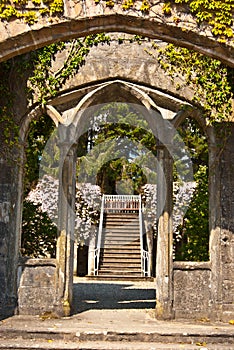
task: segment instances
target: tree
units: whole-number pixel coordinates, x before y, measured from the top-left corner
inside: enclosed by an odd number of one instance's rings
[[[205,165],[200,165],[194,177],[197,184],[190,205],[181,225],[179,225],[174,233],[175,239],[175,260],[194,261],[205,261],[209,260],[209,208],[208,185],[208,167]]]
[[[146,182],[146,178],[150,172],[155,172],[155,169],[141,169],[145,161],[150,156],[156,156],[156,138],[150,130],[146,120],[142,118],[142,115],[136,111],[134,105],[125,103],[114,103],[103,104],[96,112],[90,122],[89,135],[86,139],[89,143],[86,154],[78,160],[79,167],[78,172],[78,178],[85,179],[92,182],[95,177],[96,183],[101,186],[103,193],[116,193],[116,183],[124,179],[125,184],[131,183],[133,193],[139,193],[142,185]],[[122,182],[122,192],[124,186]],[[128,193],[130,189],[126,187]]]
[[[25,200],[23,210],[22,232],[21,245],[21,254],[35,258],[50,257],[54,258],[56,253],[56,247],[57,229],[56,225],[52,222],[46,213],[41,210],[41,205],[34,205],[30,200]]]

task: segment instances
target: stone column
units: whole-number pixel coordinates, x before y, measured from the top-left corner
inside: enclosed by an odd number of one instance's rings
[[[220,264],[219,271],[216,271],[218,277],[217,284],[218,288],[222,287],[221,294],[219,290],[218,296],[222,295],[222,314],[221,319],[224,323],[234,319],[234,292],[233,294],[234,286],[234,121],[231,122],[223,125],[218,129],[216,131],[223,143],[218,143],[220,151],[219,167],[220,183],[220,224],[219,251]],[[213,249],[215,249],[214,245]]]
[[[173,318],[173,283],[172,279],[173,275],[173,242],[172,219],[173,182],[172,171],[173,162],[166,147],[161,146],[158,150],[157,192],[158,209],[157,211],[159,216],[158,223],[157,251],[156,260],[156,317],[162,319],[169,319]]]
[[[220,211],[221,213],[220,203],[221,192],[220,169],[220,162],[219,158],[220,148],[216,143],[217,143],[216,137],[210,133],[209,143],[209,219],[210,229],[209,248],[211,271],[211,287],[210,291],[211,295],[211,312],[213,313],[208,316],[215,320],[220,320],[222,312],[222,298],[221,259],[220,260],[221,252],[221,240],[220,238],[221,234]],[[221,144],[221,141],[218,143]]]
[[[72,299],[73,277],[74,249],[74,233],[75,211],[75,193],[76,171],[76,146],[71,144],[70,142],[67,143],[63,142],[60,146],[61,152],[60,156],[61,162],[60,167],[59,184],[58,223],[57,259],[59,267],[58,284],[62,307],[62,312],[65,316],[69,315],[71,311]]]
[[[0,159],[0,286],[1,284],[0,293],[0,314],[3,316],[11,316],[15,311],[17,304],[17,268],[19,244],[18,230],[16,226],[17,208],[17,165],[12,163],[11,165],[7,159]]]

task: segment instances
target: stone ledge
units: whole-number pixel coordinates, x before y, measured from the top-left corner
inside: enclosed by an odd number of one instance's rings
[[[21,257],[19,260],[19,266],[25,266],[29,267],[40,266],[50,266],[57,267],[58,265],[58,263],[56,259],[48,258],[35,258],[25,257]]]
[[[173,270],[210,270],[211,272],[211,263],[209,262],[195,262],[179,261],[175,261],[177,262],[173,262]]]

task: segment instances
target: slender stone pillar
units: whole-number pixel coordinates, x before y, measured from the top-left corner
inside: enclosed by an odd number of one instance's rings
[[[58,276],[60,299],[61,297],[63,315],[67,316],[70,315],[72,302],[73,274],[74,252],[74,233],[75,211],[75,195],[76,167],[75,169],[76,161],[76,147],[69,142],[67,143],[63,142],[60,146],[61,152],[60,156],[62,164],[60,164],[59,189],[58,217],[59,215],[58,230],[57,257],[59,268],[59,276]]]
[[[172,212],[173,188],[172,167],[173,163],[168,151],[165,147],[160,147],[158,150],[157,193],[158,209],[157,211],[159,216],[158,223],[157,253],[156,260],[156,317],[162,319],[169,319],[173,318],[173,283],[172,279],[173,275],[173,249]]]

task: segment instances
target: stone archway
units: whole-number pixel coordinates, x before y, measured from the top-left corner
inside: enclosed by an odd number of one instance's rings
[[[214,234],[212,239],[214,243],[211,244],[214,252],[216,244],[221,250],[220,244],[218,243],[220,236],[220,231],[219,218],[220,212],[218,211],[222,209],[217,205],[217,207],[213,208],[213,212],[214,222],[212,228],[218,234]],[[214,304],[217,299],[220,305],[222,301],[222,295],[223,291],[222,290],[221,281],[219,280],[218,284],[214,276],[216,272],[219,268],[220,259],[217,253],[217,260],[211,262],[213,278],[214,288],[218,291],[219,295],[216,299],[212,301]],[[167,98],[165,97],[163,106],[160,106],[160,108],[165,110],[165,104],[169,103],[174,106],[170,109],[175,112],[180,103],[173,98],[168,93]],[[61,96],[61,99],[59,98],[52,101],[51,104],[50,110],[54,110],[60,103],[63,98],[66,102],[68,97],[64,95]],[[219,177],[219,172],[224,174],[224,170],[220,169],[220,168],[216,161],[214,172],[217,176],[216,181],[218,181]],[[216,145],[216,139],[212,134],[212,147],[214,147],[214,151],[213,155],[216,157],[218,153]],[[60,114],[56,114],[58,115],[53,119],[58,123],[63,121],[60,118]],[[149,88],[145,88],[145,93],[150,95],[154,93]],[[155,94],[155,99],[160,100],[159,94]],[[227,240],[229,240],[229,232],[227,228]],[[227,152],[232,155],[231,150],[228,148]],[[229,279],[225,285],[227,289],[228,287]],[[73,93],[76,94],[77,92],[77,99],[79,99],[77,91]],[[225,158],[226,165],[228,163],[227,158]],[[225,245],[226,237],[222,244]],[[218,191],[221,191],[221,187],[218,187]],[[215,202],[215,196],[213,193],[213,199]],[[207,270],[207,266],[204,266],[204,269]],[[230,219],[227,213],[227,219]],[[229,148],[233,144],[230,143]],[[228,299],[226,296],[226,303]],[[227,183],[230,185],[230,181]],[[15,288],[13,286],[12,290]],[[165,279],[165,283],[167,283],[166,281]],[[218,310],[217,313],[218,315]]]
[[[84,126],[87,121],[84,112],[88,110],[89,106],[94,106],[98,102],[108,100],[115,98],[117,90],[118,98],[122,99],[120,91],[123,90],[123,95],[125,99],[132,101],[138,102],[142,113],[148,121],[155,135],[160,141],[158,158],[159,160],[158,179],[159,183],[158,190],[159,205],[161,212],[159,219],[159,226],[157,264],[156,270],[157,286],[157,316],[164,319],[173,318],[173,272],[172,249],[172,167],[173,153],[171,141],[173,138],[174,132],[171,127],[171,123],[167,122],[157,110],[158,108],[154,101],[144,91],[144,87],[138,86],[124,81],[116,80],[116,81],[100,84],[96,89],[92,87],[91,92],[83,97],[79,102],[76,107],[64,111],[62,115],[52,106],[47,107],[49,116],[50,114],[52,119],[61,123],[59,129],[61,154],[59,208],[59,234],[57,254],[57,264],[56,262],[58,280],[54,286],[57,297],[57,310],[66,315],[70,313],[72,300],[73,270],[74,217],[75,165],[75,152],[77,140],[84,130]],[[165,188],[163,185],[163,177],[165,177]],[[72,92],[70,98],[74,98]],[[168,99],[168,94],[164,98]],[[163,106],[166,101],[162,101]],[[185,104],[182,100],[180,104]],[[157,90],[154,95],[157,96]],[[165,200],[165,191],[167,194]]]
[[[153,5],[147,14],[143,14],[139,11],[133,10],[124,11],[120,4],[115,4],[114,8],[109,8],[102,3],[94,5],[92,1],[87,0],[81,5],[66,1],[64,5],[64,13],[66,17],[62,17],[51,20],[49,24],[42,16],[36,23],[30,26],[22,21],[18,20],[14,20],[7,23],[1,24],[2,41],[0,42],[1,62],[15,56],[34,50],[38,48],[60,40],[67,40],[72,38],[85,36],[90,34],[104,32],[122,32],[140,35],[173,43],[183,47],[187,47],[210,56],[219,59],[230,66],[234,66],[233,55],[233,48],[232,39],[227,39],[225,44],[218,42],[212,35],[211,28],[207,26],[207,34],[205,35],[196,20],[188,11],[183,12],[179,6],[174,5],[170,16],[164,15],[162,10],[164,3],[163,1]],[[172,21],[173,16],[180,21]]]

